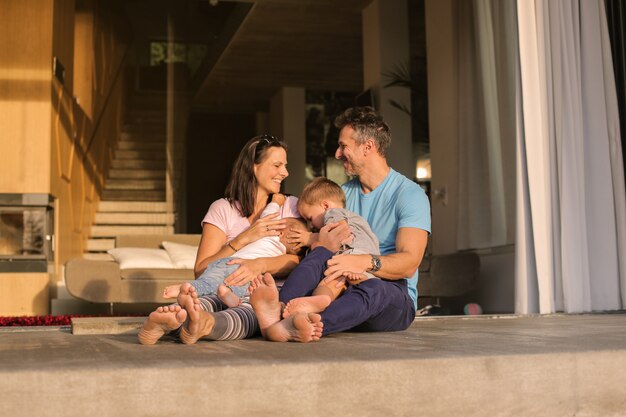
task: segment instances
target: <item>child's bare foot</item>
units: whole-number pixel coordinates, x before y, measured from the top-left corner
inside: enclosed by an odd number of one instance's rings
[[[163,298],[169,299],[172,298],[176,298],[179,294],[181,285],[179,284],[174,285],[166,286],[163,292]]]
[[[362,273],[348,272],[344,273],[344,274],[349,284],[354,285],[360,284],[366,280],[370,279],[371,278]]]
[[[283,312],[283,317],[286,318],[294,315],[298,313],[318,313],[323,311],[331,304],[331,298],[326,295],[314,295],[312,296],[295,298],[288,302]]]
[[[187,317],[187,312],[178,305],[160,306],[153,312],[149,316],[140,329],[138,336],[139,343],[146,345],[150,345],[154,344],[166,333],[177,329],[183,324]]]
[[[271,274],[265,273],[262,278],[256,278],[251,284],[251,291],[250,302],[257,317],[262,335],[266,336],[265,331],[271,326],[279,322],[281,315],[281,305],[278,298],[278,290]]]
[[[195,288],[190,285],[183,284],[181,287],[181,292],[178,297],[178,301],[187,311],[188,320],[182,328],[180,334],[181,341],[186,344],[192,344],[196,343],[198,339],[209,334],[213,328],[215,320],[212,314],[203,310]]]
[[[241,303],[241,299],[236,295],[233,292],[228,286],[224,285],[219,285],[217,292],[218,298],[226,305],[230,308],[239,306]]]
[[[266,331],[268,340],[280,342],[284,342],[288,341],[305,343],[318,340],[322,337],[323,325],[320,314],[311,313],[305,314],[303,313],[298,313],[270,326]]]

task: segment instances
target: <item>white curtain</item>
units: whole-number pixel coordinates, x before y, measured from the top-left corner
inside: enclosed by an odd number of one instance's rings
[[[459,105],[459,216],[457,239],[457,249],[462,250],[496,247],[514,243],[515,237],[515,106],[517,55],[517,39],[515,35],[515,0],[460,0],[456,2],[458,44],[457,66],[459,77],[458,101]]]
[[[610,46],[603,0],[565,0],[561,1],[517,0],[517,13],[520,67],[517,101],[517,162],[516,313],[582,312],[623,309],[626,298],[626,202],[616,94]]]

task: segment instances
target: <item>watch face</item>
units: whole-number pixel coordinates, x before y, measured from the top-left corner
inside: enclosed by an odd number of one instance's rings
[[[381,261],[379,257],[375,255],[372,255],[372,266],[371,271],[374,272],[378,271],[381,267]]]

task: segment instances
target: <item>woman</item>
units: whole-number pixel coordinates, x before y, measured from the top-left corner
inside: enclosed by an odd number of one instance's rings
[[[194,271],[197,278],[210,262],[229,256],[249,243],[267,236],[277,236],[285,226],[282,217],[300,217],[296,207],[298,198],[288,197],[279,213],[260,218],[261,213],[269,201],[272,194],[280,192],[281,183],[288,176],[287,165],[286,145],[270,134],[251,138],[241,151],[235,163],[223,198],[214,202],[210,207],[202,223],[203,229]],[[210,313],[211,328],[206,330],[205,338],[211,340],[232,340],[253,337],[258,331],[258,322],[250,305],[245,303],[238,307],[228,309],[215,295],[199,297],[202,310]],[[243,285],[266,272],[283,275],[291,271],[299,261],[296,255],[284,255],[271,258],[260,258],[249,260],[233,260],[241,266],[225,280],[226,285]],[[143,344],[153,344],[166,333],[179,329],[187,318],[187,311],[176,304],[158,308],[150,314],[139,333],[139,342]]]

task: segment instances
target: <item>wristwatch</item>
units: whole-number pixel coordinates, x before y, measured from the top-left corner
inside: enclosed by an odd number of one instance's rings
[[[382,266],[382,263],[380,257],[376,255],[372,254],[371,257],[371,266],[369,269],[370,272],[376,272],[380,270]]]

